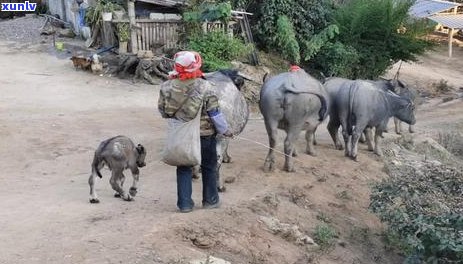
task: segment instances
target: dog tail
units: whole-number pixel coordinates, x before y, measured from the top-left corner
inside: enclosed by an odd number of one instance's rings
[[[100,163],[104,160],[100,159],[100,157],[96,154],[95,154],[92,164],[92,173],[96,173],[98,177],[102,178],[102,176],[99,170],[99,167]]]

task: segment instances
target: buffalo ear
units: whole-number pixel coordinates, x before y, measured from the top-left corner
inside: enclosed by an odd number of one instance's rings
[[[244,83],[244,78],[240,77],[242,76],[237,76],[233,81],[235,85],[238,89],[239,90],[241,91],[241,88],[244,86],[245,82]]]

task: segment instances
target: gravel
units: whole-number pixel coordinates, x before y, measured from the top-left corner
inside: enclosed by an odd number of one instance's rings
[[[39,43],[42,39],[40,33],[40,29],[45,22],[45,18],[32,15],[27,15],[23,17],[12,19],[0,20],[0,40],[7,41],[11,41],[18,42],[24,44],[35,44]]]

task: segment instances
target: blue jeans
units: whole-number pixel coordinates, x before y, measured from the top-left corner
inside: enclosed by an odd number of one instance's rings
[[[202,181],[202,198],[203,196],[202,205],[208,204],[211,205],[216,204],[219,200],[217,185],[217,166],[216,135],[208,136],[201,137],[201,159]],[[187,166],[177,166],[177,193],[178,197],[177,206],[180,209],[188,209],[194,207],[194,203],[191,197],[192,195],[192,168]]]

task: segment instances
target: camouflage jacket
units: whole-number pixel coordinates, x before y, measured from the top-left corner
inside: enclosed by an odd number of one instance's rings
[[[165,81],[161,86],[158,104],[158,108],[163,118],[175,118],[186,122],[192,120],[196,115],[202,102],[203,102],[201,116],[201,136],[205,136],[212,135],[216,133],[214,126],[208,114],[211,111],[219,111],[219,106],[218,99],[213,90],[214,84],[205,80],[199,78],[197,79],[182,81],[177,79]]]

